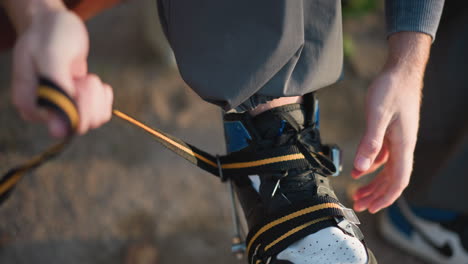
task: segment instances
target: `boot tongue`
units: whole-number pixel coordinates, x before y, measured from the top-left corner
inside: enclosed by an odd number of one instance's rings
[[[299,126],[299,130],[303,128],[305,115],[303,106],[300,104],[290,104],[288,105],[280,106],[264,112],[258,115],[253,118],[253,124],[259,135],[264,139],[273,139],[283,134],[288,123],[290,127]]]

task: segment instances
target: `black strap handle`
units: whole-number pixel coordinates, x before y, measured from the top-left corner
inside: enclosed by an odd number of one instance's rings
[[[75,133],[79,123],[79,113],[76,105],[74,101],[65,91],[52,81],[43,77],[39,77],[39,83],[37,93],[38,98],[37,102],[40,107],[43,107],[53,111],[59,114],[62,119],[66,122],[67,128],[67,136],[71,136]]]
[[[9,196],[25,173],[38,167],[59,154],[68,144],[75,133],[79,123],[79,116],[77,107],[73,100],[68,96],[64,90],[50,80],[41,77],[39,80],[37,93],[38,97],[37,103],[40,106],[56,112],[66,121],[67,127],[67,136],[38,155],[8,171],[0,180],[0,204],[4,202]]]

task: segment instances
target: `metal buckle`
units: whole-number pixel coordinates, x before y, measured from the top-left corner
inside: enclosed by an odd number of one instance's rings
[[[360,221],[357,216],[353,209],[348,208],[344,207],[342,207],[342,210],[345,218],[352,223],[357,225],[361,224]]]
[[[241,229],[239,217],[237,210],[237,204],[232,181],[228,177],[224,177],[223,170],[222,172],[222,167],[219,155],[217,155],[216,158],[220,178],[222,182],[227,182],[230,195],[231,207],[232,213],[231,211],[234,233],[232,240],[231,251],[236,257],[239,261],[243,258],[246,248],[245,244],[242,240],[241,235]]]
[[[232,238],[232,242],[231,251],[235,256],[238,260],[242,260],[242,259],[244,256],[246,250],[246,246],[244,242],[243,243],[240,237],[241,236],[235,236]]]
[[[220,156],[218,155],[216,155],[216,159],[218,170],[219,176],[221,180],[221,182],[225,182],[229,179],[228,178],[224,176],[222,168],[222,165],[220,160]]]
[[[324,145],[326,155],[330,158],[336,169],[336,172],[330,176],[337,176],[341,173],[342,169],[342,152],[340,148],[336,145]]]

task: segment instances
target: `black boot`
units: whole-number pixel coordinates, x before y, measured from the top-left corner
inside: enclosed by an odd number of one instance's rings
[[[352,210],[344,207],[338,200],[329,182],[329,176],[337,173],[337,164],[333,162],[330,156],[333,149],[321,144],[316,115],[316,110],[314,105],[305,106],[300,104],[291,104],[272,109],[252,118],[248,113],[238,114],[225,114],[224,121],[228,152],[248,156],[262,155],[262,153],[278,153],[277,159],[293,159],[303,154],[305,162],[290,163],[286,166],[266,170],[256,175],[241,175],[232,177],[237,195],[240,201],[247,220],[249,231],[246,243],[249,263],[302,263],[301,260],[277,261],[278,255],[294,243],[312,234],[329,227],[339,228],[346,236],[356,238],[359,243],[364,243],[362,234],[356,225],[358,221]],[[364,246],[365,253],[364,260],[342,262],[340,257],[337,262],[329,261],[323,263],[376,263],[375,258]],[[256,162],[269,162],[269,160],[257,160]],[[292,149],[297,151],[286,151]]]

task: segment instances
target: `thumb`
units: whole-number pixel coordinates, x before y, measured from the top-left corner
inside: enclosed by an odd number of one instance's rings
[[[374,162],[377,156],[380,152],[383,146],[383,142],[387,127],[387,123],[380,118],[369,118],[368,121],[366,130],[364,135],[358,147],[356,155],[354,162],[354,166],[355,170],[362,172],[369,170],[371,166]]]
[[[12,83],[11,82],[12,96],[12,101],[23,119],[29,121],[36,121],[43,120],[44,116],[37,110],[36,100],[37,78],[29,50],[24,39],[18,40],[13,52]]]

